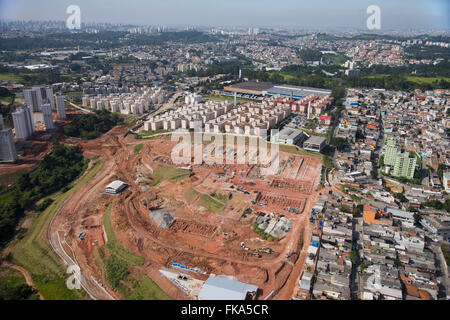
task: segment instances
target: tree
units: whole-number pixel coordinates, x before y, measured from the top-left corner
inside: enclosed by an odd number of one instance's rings
[[[81,71],[81,67],[80,65],[76,63],[73,63],[69,65],[69,68],[74,72],[79,73]]]
[[[365,264],[363,263],[365,262],[362,262],[359,267],[360,268],[360,272],[363,273],[366,268],[367,268]]]
[[[398,200],[399,198],[399,201],[403,203],[408,201],[406,197],[405,197],[403,193],[396,193],[395,196]]]
[[[414,213],[413,218],[414,216],[414,219],[417,224],[420,223],[420,222],[422,219],[423,218],[421,214],[417,212],[418,213]]]
[[[347,141],[345,138],[338,137],[336,138],[332,138],[331,141],[331,145],[335,146],[340,152],[346,145]]]
[[[352,264],[356,265],[358,262],[358,257],[356,252],[355,251],[351,251],[349,255],[350,261],[351,259]]]

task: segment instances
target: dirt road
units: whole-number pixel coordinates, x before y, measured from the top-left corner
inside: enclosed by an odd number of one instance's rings
[[[12,263],[5,261],[3,261],[2,266],[14,269],[20,272],[23,276],[24,277],[27,284],[28,285],[34,288],[36,288],[32,279],[31,276],[27,270],[20,266],[12,264]],[[41,300],[45,300],[43,296],[38,292],[40,299]]]

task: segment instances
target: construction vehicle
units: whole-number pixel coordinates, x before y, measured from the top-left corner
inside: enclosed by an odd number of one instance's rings
[[[272,254],[273,252],[274,251],[270,248],[260,248],[256,250],[261,253]]]
[[[162,199],[156,199],[158,200],[154,200],[150,203],[149,210],[153,211],[154,210],[160,209],[161,205],[162,205],[163,201]]]

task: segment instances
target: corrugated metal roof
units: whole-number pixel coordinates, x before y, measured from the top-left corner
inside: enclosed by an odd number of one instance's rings
[[[116,190],[120,189],[123,185],[127,185],[127,184],[119,180],[117,180],[112,182],[107,186],[105,187],[108,189],[112,189]]]
[[[252,285],[229,279],[212,275],[211,275],[207,280],[203,286],[201,291],[198,297],[200,301],[201,300],[245,300],[247,292],[256,291],[259,287]]]

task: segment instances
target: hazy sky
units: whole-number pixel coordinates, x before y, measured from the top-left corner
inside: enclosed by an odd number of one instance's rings
[[[381,9],[381,23],[382,29],[450,29],[450,0],[0,0],[0,19],[17,20],[67,20],[66,8],[73,3],[81,7],[82,22],[103,22],[157,25],[184,25],[239,26],[277,26],[310,28],[325,27],[339,27],[366,28],[366,10],[369,5],[378,5]]]

